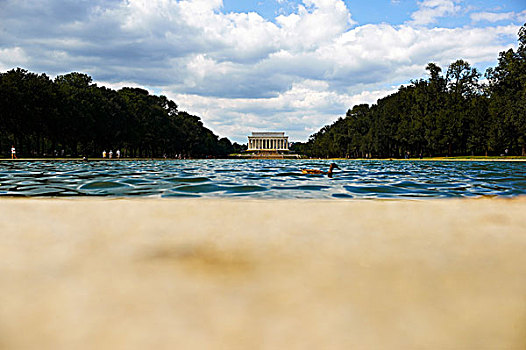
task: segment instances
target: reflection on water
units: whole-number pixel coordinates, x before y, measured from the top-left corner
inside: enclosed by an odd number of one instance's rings
[[[91,162],[63,161],[0,162],[0,196],[115,196],[119,197],[140,196],[169,197],[233,197],[266,198],[426,198],[489,196],[511,197],[526,193],[526,163],[518,162],[437,162],[415,161],[337,161],[341,170],[335,171],[333,179],[322,175],[307,175],[301,173],[301,168],[316,168],[327,170],[330,161],[310,160],[168,160],[164,161],[95,161]]]

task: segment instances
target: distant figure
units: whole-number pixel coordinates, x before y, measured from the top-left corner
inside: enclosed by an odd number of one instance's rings
[[[112,159],[113,153],[113,152],[111,149],[109,152],[109,159]]]
[[[508,156],[509,150],[507,147],[505,150],[505,156]]]
[[[103,150],[102,155],[103,158],[106,158],[106,152],[107,151]]]
[[[335,169],[340,169],[335,163],[331,163],[328,171],[327,172],[317,169],[301,169],[302,173],[305,174],[324,174],[328,175],[328,177],[332,178],[332,170]]]
[[[116,156],[119,160],[121,154],[119,149],[117,149],[116,152]]]
[[[84,156],[83,159],[83,161],[87,161],[85,162],[89,161],[87,156]]]
[[[11,151],[12,159],[17,159],[16,154],[16,150],[14,146],[14,144],[11,148]]]

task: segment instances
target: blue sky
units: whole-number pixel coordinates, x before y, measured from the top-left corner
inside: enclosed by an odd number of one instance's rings
[[[404,22],[408,17],[408,15],[417,9],[417,5],[415,1],[400,0],[399,2],[375,0],[367,1],[353,1],[347,0],[343,1],[353,14],[353,19],[360,23],[375,23],[388,22],[394,24],[399,24]],[[273,0],[248,1],[238,0],[223,0],[223,12],[247,12],[252,11],[256,12],[268,20],[273,21],[276,16],[282,14],[291,14],[302,2],[293,0],[280,2]]]
[[[355,104],[370,103],[395,91],[401,84],[426,76],[425,67],[429,62],[437,62],[446,72],[448,64],[463,58],[482,72],[496,63],[499,52],[517,46],[517,31],[526,21],[526,0],[359,0],[57,0],[0,0],[0,72],[19,67],[53,76],[74,71],[87,73],[99,84],[117,89],[126,86],[144,87],[157,94],[163,94],[175,101],[181,109],[200,116],[206,126],[219,135],[244,144],[252,131],[285,131],[293,141],[303,141],[325,125],[334,121]]]
[[[359,24],[376,24],[384,22],[396,25],[401,24],[411,19],[411,14],[418,10],[418,2],[413,0],[371,0],[367,1],[361,0],[357,1],[349,0],[345,0],[344,3],[352,14],[352,18]],[[292,13],[303,1],[293,0],[285,0],[280,2],[275,0],[224,0],[221,11],[226,13],[231,12],[256,12],[266,19],[272,21],[278,15]],[[457,26],[470,24],[471,21],[469,16],[465,16],[466,12],[478,12],[489,11],[498,13],[509,12],[514,12],[518,13],[526,9],[526,1],[522,0],[497,1],[495,0],[471,0],[459,2],[464,7],[464,11],[451,17],[440,18],[440,25]]]

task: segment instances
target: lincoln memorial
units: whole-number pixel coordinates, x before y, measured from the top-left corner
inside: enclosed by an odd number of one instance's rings
[[[285,132],[252,132],[252,136],[248,136],[248,151],[288,151],[289,147],[288,136],[285,136]]]

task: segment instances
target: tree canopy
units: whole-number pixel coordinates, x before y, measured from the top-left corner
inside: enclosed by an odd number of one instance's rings
[[[460,60],[451,63],[444,74],[441,67],[434,63],[429,63],[426,68],[430,77],[413,81],[408,86],[401,86],[397,92],[379,100],[373,105],[357,105],[348,110],[346,115],[312,135],[306,143],[295,143],[294,151],[317,157],[389,157],[449,155],[496,155],[504,153],[507,148],[509,154],[526,155],[526,24],[519,30],[519,43],[517,51],[511,49],[500,53],[497,67],[488,69],[485,75],[488,82],[484,84],[480,82],[481,74],[466,61]]]
[[[18,68],[0,74],[0,154],[7,155],[12,145],[16,146],[17,154],[27,157],[36,157],[61,155],[70,156],[100,156],[103,150],[120,149],[123,154],[132,157],[173,157],[177,156],[190,157],[219,157],[227,155],[239,149],[239,145],[231,143],[227,138],[220,138],[205,127],[199,117],[179,110],[177,104],[163,96],[156,96],[143,89],[126,87],[117,91],[95,85],[89,75],[75,72],[58,76],[53,81],[45,74],[35,74],[23,69]]]

